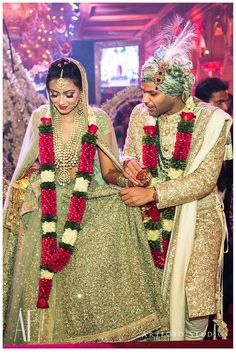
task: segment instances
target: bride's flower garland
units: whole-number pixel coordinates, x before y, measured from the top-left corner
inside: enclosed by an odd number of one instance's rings
[[[170,237],[173,226],[173,221],[175,213],[175,207],[172,207],[159,210],[155,202],[151,202],[142,208],[143,220],[147,233],[152,255],[155,265],[159,268],[164,268]],[[185,169],[190,148],[195,118],[197,117],[191,112],[182,112],[180,115],[180,120],[177,129],[175,146],[170,163],[170,166],[166,178],[167,180],[179,177]],[[158,161],[158,154],[161,153],[158,149],[159,142],[158,121],[152,117],[149,117],[149,125],[144,126],[144,132],[142,152],[143,165],[150,170],[154,182],[158,176],[158,171],[157,167]]]
[[[96,133],[98,128],[96,124],[96,119],[92,110],[89,110],[89,122],[88,131],[82,136],[82,144],[74,188],[70,201],[67,219],[61,241],[57,247],[57,235],[56,231],[57,211],[56,195],[55,174],[55,156],[53,138],[53,130],[51,118],[42,117],[39,129],[39,157],[41,168],[41,186],[42,236],[41,267],[41,276],[39,282],[38,297],[37,308],[49,308],[48,301],[50,295],[54,273],[61,271],[68,263],[73,252],[76,239],[80,230],[80,226],[86,207],[87,192],[93,171],[94,158],[96,149],[95,148],[97,138]]]

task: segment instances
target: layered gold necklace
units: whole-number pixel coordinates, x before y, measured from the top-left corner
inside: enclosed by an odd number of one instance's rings
[[[85,128],[84,123],[83,114],[83,110],[78,106],[75,110],[73,122],[73,129],[71,134],[67,143],[63,143],[62,136],[62,124],[63,116],[57,110],[54,115],[54,138],[56,166],[56,177],[58,183],[64,186],[70,182],[70,172],[71,168],[76,166],[79,159],[79,153],[81,145],[81,138]]]

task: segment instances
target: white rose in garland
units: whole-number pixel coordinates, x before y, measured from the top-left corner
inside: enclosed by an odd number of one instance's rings
[[[51,221],[52,222],[49,222],[46,221],[42,223],[42,227],[44,235],[46,233],[56,232],[56,226],[55,222]]]
[[[147,230],[147,234],[148,240],[155,241],[160,238],[161,232],[160,230]]]
[[[163,227],[166,231],[171,232],[172,230],[173,224],[173,220],[169,219],[168,221],[168,219],[164,219],[162,222],[162,225]]]
[[[55,172],[51,170],[44,170],[46,171],[42,171],[41,174],[41,178],[42,182],[54,182],[55,180]]]
[[[85,192],[87,192],[89,184],[89,181],[85,179],[82,177],[77,177],[75,181],[74,191]]]
[[[73,230],[69,228],[67,230],[66,228],[62,237],[62,242],[69,244],[73,246],[74,245],[78,232],[77,234],[77,230]]]
[[[41,270],[41,277],[47,279],[52,279],[53,278],[53,274],[55,273],[50,272],[47,270]]]

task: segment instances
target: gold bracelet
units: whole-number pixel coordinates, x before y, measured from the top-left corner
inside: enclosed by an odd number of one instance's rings
[[[155,187],[152,188],[154,189],[153,196],[153,202],[154,200],[157,204],[158,202],[158,198],[157,189],[156,191]]]
[[[128,187],[128,180],[122,173],[117,179],[117,185],[121,187]]]

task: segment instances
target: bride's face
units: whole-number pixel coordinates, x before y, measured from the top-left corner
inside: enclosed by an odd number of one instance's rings
[[[65,83],[63,89],[58,88],[57,83],[58,79],[54,79],[49,82],[49,93],[50,99],[52,103],[57,109],[59,112],[65,115],[70,113],[75,107],[77,104],[79,100],[79,95],[80,91],[78,87],[74,84],[73,80],[67,78],[63,79]]]

